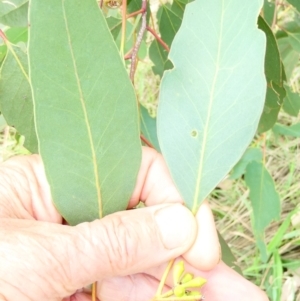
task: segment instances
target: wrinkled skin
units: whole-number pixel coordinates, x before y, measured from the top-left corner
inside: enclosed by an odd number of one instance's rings
[[[62,224],[63,220],[52,203],[50,191],[39,156],[35,155],[12,158],[0,166],[0,300],[18,301],[49,300],[79,301],[92,300],[87,285],[98,281],[97,295],[100,301],[149,301],[154,295],[163,272],[169,260],[180,256],[186,263],[186,270],[208,279],[208,283],[201,289],[207,301],[264,301],[268,300],[263,292],[224,264],[219,257],[219,244],[212,214],[207,203],[202,204],[195,218],[182,204],[181,198],[173,184],[162,157],[153,150],[144,148],[142,162],[135,190],[127,208],[133,208],[140,200],[145,202],[145,208],[116,213],[91,223],[85,223],[72,227]],[[169,276],[165,290],[172,286],[172,275]]]

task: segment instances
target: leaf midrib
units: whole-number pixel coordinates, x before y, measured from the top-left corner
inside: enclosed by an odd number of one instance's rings
[[[80,97],[80,101],[82,108],[84,116],[84,119],[86,126],[88,134],[88,137],[92,154],[92,162],[95,180],[95,185],[97,193],[97,197],[99,209],[99,218],[102,218],[103,214],[102,205],[101,191],[100,191],[98,167],[97,162],[97,158],[91,130],[88,117],[86,105],[85,105],[83,93],[79,76],[77,67],[74,53],[71,41],[71,37],[67,18],[64,3],[64,1],[62,1],[62,8],[66,31],[68,39],[70,52],[74,69],[74,72],[76,79],[78,90]]]
[[[203,168],[204,162],[204,158],[207,141],[208,131],[209,126],[213,102],[214,101],[215,89],[219,71],[219,65],[220,61],[221,49],[222,39],[221,39],[223,31],[224,13],[224,0],[222,0],[221,16],[220,29],[218,45],[216,65],[216,69],[215,72],[212,86],[211,90],[209,103],[208,110],[207,119],[204,127],[202,145],[202,149],[200,149],[200,159],[198,172],[196,182],[195,193],[193,203],[192,211],[195,215],[196,214],[198,207],[198,199],[200,192],[200,187],[202,179]]]

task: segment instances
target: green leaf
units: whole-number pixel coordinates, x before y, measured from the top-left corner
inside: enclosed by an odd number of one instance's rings
[[[11,27],[24,27],[28,26],[28,0],[15,0],[3,1],[4,0],[0,1],[0,23],[7,25]]]
[[[130,0],[129,2],[128,0],[127,10],[127,14],[129,14],[137,11],[141,9],[142,7],[142,0]],[[150,4],[148,0],[147,3],[147,16],[146,14],[147,24],[149,20],[151,15]]]
[[[248,148],[241,159],[240,160],[234,167],[230,176],[230,179],[235,179],[239,178],[245,173],[247,165],[251,162],[253,161],[262,162],[263,156],[261,149],[257,148]]]
[[[122,33],[121,32],[122,25],[122,21],[123,20],[112,17],[110,17],[106,19],[108,26],[114,39],[117,46],[120,47],[121,43],[121,37]],[[133,45],[134,45],[134,31],[135,27],[131,23],[127,21],[126,24],[126,32],[125,47],[124,51],[126,53],[131,50]]]
[[[300,12],[300,4],[299,0],[287,0],[287,2],[288,2],[292,5]]]
[[[185,1],[187,2],[175,0],[172,5],[168,4],[162,4],[157,15],[159,27],[160,34],[163,41],[170,47],[175,36],[181,25],[186,4],[192,1]],[[168,59],[168,54],[166,50],[158,43],[156,39],[151,43],[149,50],[149,54],[150,58],[154,64],[153,68],[153,72],[161,77],[162,77],[164,71],[172,68],[173,67],[172,63]]]
[[[5,34],[8,40],[13,44],[17,44],[20,42],[26,43],[28,38],[28,29],[23,27],[19,28],[8,28],[5,32]],[[0,64],[6,55],[7,50],[7,46],[4,44],[3,43],[0,47]]]
[[[275,123],[276,123],[281,106],[283,101],[283,97],[280,97],[280,96],[272,86],[267,88],[266,101],[264,107],[263,113],[260,120],[258,131],[260,133],[264,132],[272,128]],[[272,83],[274,87],[277,84],[273,83]]]
[[[56,206],[65,219],[72,225],[100,218],[113,212],[125,209],[134,188],[141,158],[141,148],[139,136],[137,103],[133,88],[102,13],[95,0],[52,0],[50,5],[47,1],[31,0],[30,11],[29,59],[30,73],[35,109],[35,117],[40,153],[44,162],[47,176]]]
[[[268,87],[264,109],[261,118],[258,131],[263,132],[269,130],[274,125],[277,120],[278,114],[281,108],[281,105],[286,94],[285,89],[283,85],[283,76],[284,78],[283,65],[280,56],[279,50],[277,44],[276,39],[271,29],[261,16],[258,19],[258,27],[266,33],[267,43],[265,61],[265,72],[268,84]]]
[[[295,33],[289,32],[288,35],[289,40],[290,44],[295,51],[299,53],[300,53],[300,33]]]
[[[292,48],[289,37],[284,37],[277,40],[280,51],[287,79],[287,81],[289,81],[291,77],[293,72],[299,61],[299,53]]]
[[[249,195],[251,202],[253,210],[253,218],[254,220],[253,225],[254,231],[257,241],[257,243],[261,250],[265,249],[264,242],[264,234],[265,228],[269,225],[271,221],[276,220],[280,217],[280,198],[276,190],[274,182],[271,176],[263,164],[258,162],[252,161],[254,162],[249,163],[246,170],[245,179],[246,183],[250,190],[250,194]],[[266,262],[266,250],[263,254],[263,261]]]
[[[269,25],[270,26],[272,25],[274,17],[275,11],[275,3],[271,2],[267,0],[264,0],[263,13],[264,18]]]
[[[285,86],[285,88],[287,92],[287,94],[284,100],[283,107],[284,111],[290,115],[293,116],[297,117],[299,113],[300,107],[300,94],[298,93],[294,93],[292,92],[290,87],[289,86]]]
[[[0,114],[0,131],[4,131],[3,130],[6,126],[7,124],[5,119],[3,115]]]
[[[286,126],[279,124],[275,124],[275,125],[272,130],[276,134],[287,136],[296,137],[300,137],[300,123],[290,126]]]
[[[160,152],[159,141],[158,143],[157,133],[156,118],[152,118],[149,114],[147,109],[141,105],[140,106],[140,115],[141,127],[141,131],[146,139],[153,145],[156,150]]]
[[[6,45],[1,45],[0,48],[0,68],[2,64],[7,52],[7,48]]]
[[[168,58],[168,52],[156,41],[158,40],[154,40],[151,44],[149,48],[149,56],[151,60],[154,65],[152,68],[153,72],[161,77],[162,77],[164,71],[168,69],[166,66],[167,66]]]
[[[177,1],[174,1],[172,5],[168,4],[162,4],[162,11],[161,16],[159,20],[159,27],[162,39],[166,42],[168,46],[171,46],[173,40],[176,34],[179,29],[182,22],[185,5]]]
[[[5,34],[7,38],[12,44],[16,44],[20,42],[22,42],[27,43],[28,37],[28,28],[26,27],[13,27],[15,28],[10,28],[5,31]]]
[[[239,160],[254,136],[263,107],[265,97],[266,85],[264,73],[265,36],[257,27],[257,18],[263,1],[249,1],[229,0],[205,1],[197,0],[187,5],[181,27],[173,41],[169,57],[174,65],[174,69],[166,72],[162,80],[158,112],[158,136],[161,149],[173,178],[187,205],[194,212],[211,191],[226,175]],[[207,30],[209,23],[211,30]]]
[[[222,254],[222,261],[226,263],[227,265],[233,269],[238,273],[241,275],[243,275],[241,268],[237,265],[235,256],[233,254],[230,248],[220,233],[218,232],[219,241],[221,246]]]
[[[263,30],[266,35],[267,41],[266,51],[265,64],[265,72],[268,82],[272,81],[278,84],[279,85],[283,85],[282,74],[282,67],[279,50],[277,44],[276,39],[271,29],[264,19],[260,16],[259,15],[258,22],[258,27],[262,30]]]
[[[18,47],[15,47],[11,50],[15,53],[15,57],[11,51],[8,51],[7,55],[2,65],[1,69],[0,92],[0,103],[1,111],[9,125],[15,127],[20,134],[25,136],[25,140],[24,145],[31,153],[38,153],[38,144],[35,131],[33,111],[33,106],[31,88],[28,79],[28,66],[27,53]]]

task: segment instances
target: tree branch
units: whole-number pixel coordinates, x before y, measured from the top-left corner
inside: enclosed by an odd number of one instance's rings
[[[142,0],[142,6],[141,10],[143,11],[142,14],[142,22],[141,27],[138,34],[137,39],[132,51],[131,58],[130,78],[132,82],[133,84],[134,82],[134,77],[136,69],[136,64],[138,51],[140,47],[143,37],[144,34],[146,30],[147,24],[147,18],[146,20],[147,14],[147,0]]]
[[[146,27],[147,31],[149,31],[162,46],[167,52],[170,52],[170,48],[169,47],[157,34],[154,30],[155,29],[153,29],[148,26]]]

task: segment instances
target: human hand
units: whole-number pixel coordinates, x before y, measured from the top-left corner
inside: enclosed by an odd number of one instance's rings
[[[0,171],[0,224],[0,300],[62,300],[90,300],[90,296],[79,289],[97,280],[99,281],[98,293],[102,301],[117,300],[148,300],[148,291],[153,297],[153,286],[158,281],[152,276],[160,272],[159,268],[151,271],[154,266],[163,267],[165,262],[182,254],[190,248],[197,235],[197,226],[194,218],[186,208],[177,204],[171,205],[162,204],[141,209],[117,213],[95,222],[82,224],[75,227],[63,226],[61,217],[52,204],[50,191],[46,180],[41,162],[38,156],[17,157],[2,165]],[[158,178],[154,168],[159,158],[144,151],[144,159],[136,188],[130,206],[140,198],[145,200],[148,205],[153,201],[168,202],[175,189],[169,177],[164,174],[164,165]],[[247,283],[245,289],[251,288],[255,297],[263,295]],[[213,265],[217,260],[211,256]],[[161,199],[156,199],[156,190]],[[164,181],[170,185],[161,185]],[[141,272],[149,270],[148,274]],[[203,208],[209,208],[205,204]],[[119,292],[121,296],[116,297]],[[117,286],[111,284],[115,282]]]

